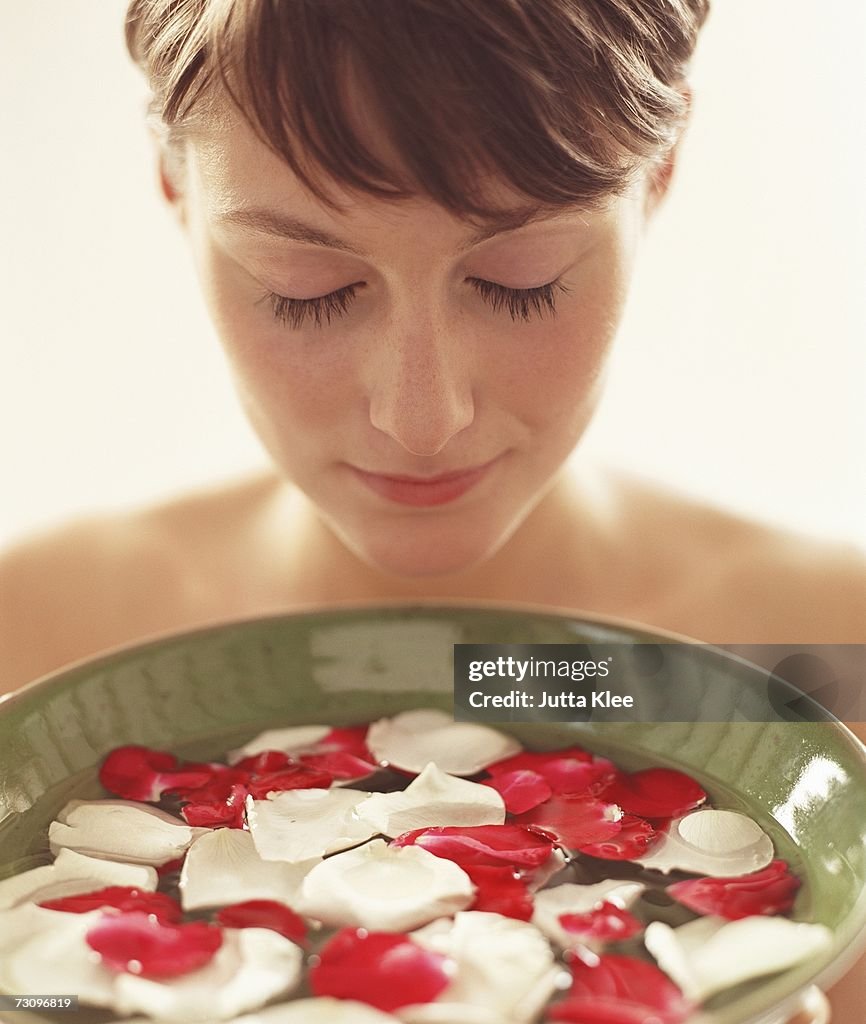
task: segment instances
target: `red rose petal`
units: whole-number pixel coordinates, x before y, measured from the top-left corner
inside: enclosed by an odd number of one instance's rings
[[[179,904],[169,896],[162,893],[143,891],[133,887],[121,886],[110,886],[96,891],[40,902],[39,906],[49,909],[73,913],[85,913],[105,907],[112,907],[122,912],[138,912],[152,916],[162,923],[178,923],[182,917],[182,910]]]
[[[158,801],[163,793],[174,786],[201,786],[208,780],[208,774],[197,765],[187,767],[180,764],[175,756],[167,752],[154,750],[141,746],[130,745],[116,748],[110,752],[103,762],[99,772],[99,780],[108,791],[125,799],[152,802]]]
[[[580,763],[591,763],[594,756],[589,752],[581,748],[574,746],[551,751],[523,751],[487,766],[486,770],[489,774],[494,775],[519,770],[530,770],[545,775],[545,767],[553,762],[564,761],[572,761]]]
[[[571,848],[580,848],[589,844],[602,842],[619,833],[621,828],[616,805],[590,796],[575,794],[563,794],[554,797],[535,808],[515,817],[515,823],[537,826],[555,835],[558,841]]]
[[[799,879],[790,874],[787,863],[782,860],[775,860],[762,870],[744,876],[725,878],[703,878],[675,883],[666,888],[667,893],[673,898],[698,914],[717,915],[732,921],[750,916],[779,914],[791,908],[800,883]]]
[[[360,725],[333,729],[315,744],[312,752],[321,753],[343,753],[353,755],[359,759],[375,765],[375,760],[367,747],[366,738],[370,724],[366,723]]]
[[[546,861],[553,851],[554,838],[538,829],[515,825],[495,825],[460,827],[456,826],[434,827],[407,832],[392,841],[391,846],[418,845],[437,856],[454,861],[460,865],[482,865],[501,866],[506,863],[517,867],[536,868]]]
[[[644,855],[659,839],[663,833],[641,818],[631,814],[624,814],[619,823],[621,827],[620,832],[606,840],[580,847],[580,852],[598,858],[612,860],[634,860]]]
[[[687,1018],[692,1009],[691,1005],[661,970],[653,965],[634,958],[614,955],[599,956],[596,966],[576,960],[572,966],[572,985],[568,998],[550,1009],[548,1016],[551,1021],[573,1022],[577,1024],[645,1024],[649,1021],[655,1021],[659,1024],[679,1024]]]
[[[209,963],[223,942],[220,928],[201,922],[186,924],[162,924],[142,912],[115,915],[105,915],[86,934],[86,943],[100,955],[103,966],[117,972],[126,972],[153,979],[174,978],[194,971]]]
[[[320,951],[320,962],[311,968],[309,974],[310,986],[315,996],[327,996],[364,1002],[387,1013],[409,1004],[431,1002],[448,984],[450,979],[444,968],[446,957],[424,949],[404,934],[367,932],[363,929],[346,928],[338,932]]]
[[[185,857],[184,855],[156,867],[157,874],[161,878],[179,871],[182,869]]]
[[[247,791],[256,799],[266,799],[269,792],[281,792],[295,789],[308,788],[329,789],[333,780],[333,776],[326,772],[301,764],[295,764],[280,770],[255,776],[248,781],[246,785]]]
[[[248,771],[222,765],[213,768],[205,781],[198,786],[181,786],[173,787],[170,792],[182,801],[192,803],[221,803],[230,797],[234,786],[240,785],[245,786],[250,779],[252,774]]]
[[[181,808],[181,814],[189,825],[214,828],[218,827],[243,828],[245,823],[245,802],[247,791],[244,785],[236,784],[231,787],[228,797],[222,801],[190,803]]]
[[[230,905],[220,909],[216,915],[216,922],[224,927],[239,928],[253,927],[270,929],[277,932],[295,943],[302,944],[306,941],[306,925],[303,918],[286,905],[277,901],[264,899],[255,899]]]
[[[246,757],[236,762],[233,766],[236,769],[256,774],[268,773],[280,770],[294,763],[287,753],[270,750]]]
[[[687,775],[674,769],[652,768],[628,774],[618,774],[602,793],[604,799],[617,803],[626,812],[651,819],[680,817],[705,802],[707,795],[698,783]]]
[[[598,907],[587,913],[579,914],[564,914],[559,916],[559,923],[566,931],[587,942],[595,940],[608,942],[619,941],[632,937],[643,930],[643,924],[629,912],[609,902],[605,901]]]
[[[322,771],[333,777],[342,781],[352,781],[366,777],[378,770],[378,766],[370,759],[363,759],[349,752],[339,751],[305,754],[301,755],[299,759],[302,764],[310,768]]]
[[[494,789],[502,796],[506,811],[513,814],[519,814],[532,809],[551,797],[552,791],[546,779],[535,771],[525,770],[515,770],[515,771],[499,773],[490,779],[483,780],[482,784]]]
[[[476,887],[475,901],[468,909],[474,911],[485,911],[528,922],[533,916],[533,900],[526,883],[514,869],[507,866],[497,867],[485,865],[464,865],[463,869]]]

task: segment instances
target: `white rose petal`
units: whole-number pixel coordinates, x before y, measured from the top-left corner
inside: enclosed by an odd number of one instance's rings
[[[142,803],[120,800],[105,800],[89,801],[73,800],[64,807],[49,828],[49,841],[53,854],[65,847],[92,857],[158,866],[181,857],[192,842],[210,829],[189,826],[186,822],[162,810]]]
[[[774,856],[773,842],[754,820],[738,812],[725,810],[701,809],[672,822],[667,832],[645,855],[635,860],[638,864],[667,873],[676,869],[716,877],[733,877],[758,871],[770,864]]]
[[[378,833],[392,837],[417,828],[452,826],[475,826],[505,823],[504,799],[494,789],[446,774],[431,761],[404,791],[391,793],[373,794],[357,806],[356,813],[361,820],[370,823]]]
[[[110,886],[128,886],[150,891],[156,890],[158,877],[154,868],[148,866],[127,864],[87,856],[71,850],[62,849],[53,864],[37,867],[0,881],[0,910],[10,908],[25,902],[38,902],[94,891]]]
[[[99,956],[85,942],[85,933],[96,924],[103,914],[100,910],[80,914],[49,910],[28,902],[10,910],[0,911],[0,992],[37,994],[74,993],[84,1002],[99,1006],[112,1006],[115,974],[102,967]]]
[[[125,973],[117,976],[114,1009],[124,1013],[142,1013],[160,1020],[183,1022],[224,1020],[261,1006],[272,998],[288,994],[297,986],[301,974],[303,953],[299,946],[273,930],[260,928],[223,929],[223,943],[210,962],[198,970],[169,981],[156,981]]]
[[[370,795],[365,792],[336,789],[300,789],[276,793],[265,800],[247,799],[247,821],[257,849],[262,858],[269,861],[299,862],[337,852],[364,842],[376,834],[377,830],[372,824],[358,820],[356,807]]]
[[[646,888],[640,883],[610,879],[591,885],[568,883],[537,893],[535,897],[532,922],[552,941],[564,949],[574,945],[576,937],[560,925],[559,916],[566,914],[586,914],[599,907],[604,902],[609,902],[622,909],[627,909]]]
[[[475,890],[467,874],[453,862],[435,856],[416,846],[392,848],[382,840],[375,840],[365,846],[330,857],[312,869],[303,882],[297,910],[332,926],[356,926],[375,931],[404,931],[465,908],[472,902]]]
[[[690,999],[701,1001],[722,990],[747,980],[780,971],[824,952],[832,944],[832,933],[825,926],[791,921],[787,918],[755,916],[731,922],[712,916],[700,918],[675,929],[661,922],[652,922],[646,929],[645,944],[660,966]]]
[[[381,719],[370,726],[367,736],[367,745],[378,762],[387,762],[397,768],[420,773],[429,762],[434,761],[441,771],[458,776],[465,776],[475,774],[490,764],[520,752],[523,748],[517,740],[491,728],[473,723],[455,722],[450,714],[435,709],[421,709],[402,713],[390,718]]]
[[[398,1018],[382,1012],[364,1003],[327,997],[296,1000],[290,1003],[275,1005],[264,1009],[256,1013],[237,1018],[232,1024],[398,1024]]]
[[[315,725],[301,725],[264,731],[239,748],[229,752],[227,758],[228,764],[233,764],[245,758],[267,751],[280,751],[287,754],[293,754],[307,751],[332,731],[331,726]]]
[[[263,860],[256,849],[250,832],[239,829],[220,828],[209,832],[195,841],[188,851],[179,880],[180,897],[184,911],[224,905],[255,899],[270,899],[290,904],[296,899],[300,885],[308,871],[320,861],[316,857],[305,862],[291,863]]]
[[[457,964],[453,979],[437,999],[425,1007],[415,1006],[399,1010],[398,1015],[407,1024],[445,1024],[449,1021],[476,1022],[498,1021],[502,1024],[522,1024],[536,1019],[554,991],[559,972],[549,945],[539,930],[532,924],[488,912],[471,911],[457,914],[453,921],[438,921],[412,934],[413,940],[433,951],[449,956]],[[432,1007],[442,1004],[442,1010],[438,1015]],[[461,1018],[459,1011],[461,1005],[465,1010]]]

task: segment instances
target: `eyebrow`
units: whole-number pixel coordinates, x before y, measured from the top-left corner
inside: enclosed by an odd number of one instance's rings
[[[308,224],[298,218],[272,210],[252,208],[238,208],[220,214],[218,221],[269,234],[287,240],[325,247],[369,259],[369,254],[357,247],[324,230]],[[458,252],[462,253],[497,235],[517,229],[538,221],[555,218],[563,213],[550,212],[542,207],[527,207],[498,217],[472,235],[458,247]]]

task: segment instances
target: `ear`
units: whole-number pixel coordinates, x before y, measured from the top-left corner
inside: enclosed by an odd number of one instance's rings
[[[674,176],[678,157],[686,130],[691,109],[692,92],[689,86],[683,83],[679,89],[687,105],[687,112],[677,140],[664,156],[659,163],[654,166],[647,175],[644,202],[644,209],[645,217],[649,220],[661,205],[668,193]]]
[[[185,198],[181,186],[182,170],[178,156],[170,152],[169,145],[153,131],[151,136],[155,151],[159,191],[171,208],[181,226],[186,224]]]

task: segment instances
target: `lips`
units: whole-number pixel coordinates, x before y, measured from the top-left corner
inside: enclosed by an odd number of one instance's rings
[[[445,504],[456,500],[480,483],[498,460],[497,458],[486,463],[433,476],[392,475],[370,472],[353,466],[349,467],[357,479],[377,495],[395,503],[415,507],[431,507]]]

